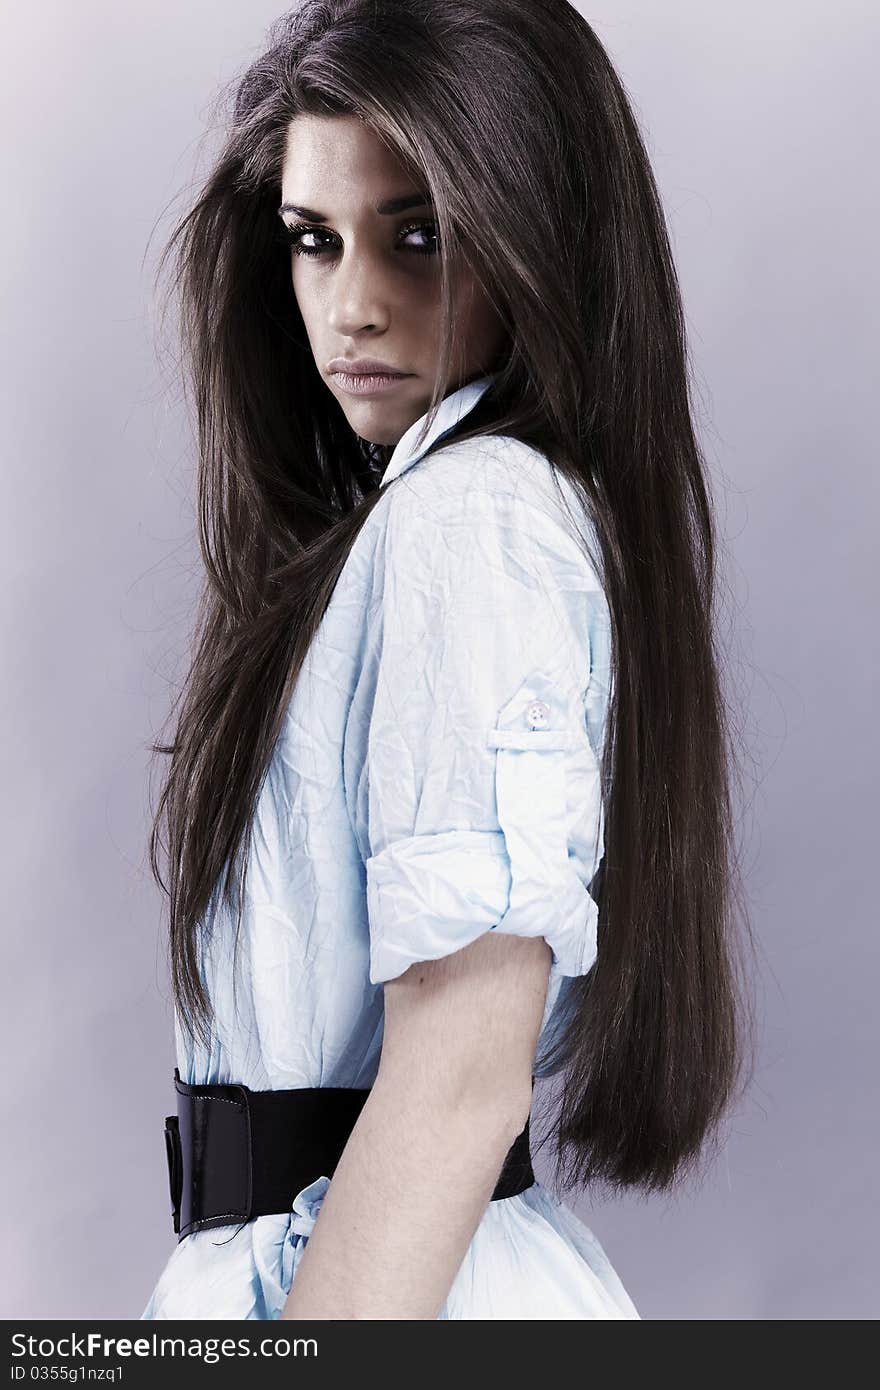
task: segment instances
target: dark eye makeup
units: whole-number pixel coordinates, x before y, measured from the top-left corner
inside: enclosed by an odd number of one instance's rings
[[[307,235],[313,237],[326,237],[331,244],[334,236],[324,228],[300,222],[289,225],[283,222],[275,237],[278,243],[291,250],[298,256],[318,257],[333,249],[329,242],[315,246],[306,246],[301,239]],[[416,232],[429,234],[433,241],[433,245],[407,245],[403,249],[419,255],[432,256],[438,254],[439,244],[437,226],[435,221],[429,219],[410,223],[400,229],[401,239]]]

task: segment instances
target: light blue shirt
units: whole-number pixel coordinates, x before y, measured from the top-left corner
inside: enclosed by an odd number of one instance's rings
[[[233,916],[216,908],[202,972],[216,1011],[211,1050],[195,1047],[176,1029],[180,1076],[189,1083],[243,1082],[254,1090],[373,1084],[382,1045],[383,985],[417,962],[445,957],[488,931],[546,938],[553,955],[534,1075],[542,1076],[541,1053],[565,1015],[565,984],[588,972],[596,956],[597,907],[588,889],[604,850],[598,760],[608,704],[610,625],[602,588],[582,541],[591,539],[572,489],[541,452],[500,434],[456,444],[424,457],[474,406],[492,380],[486,375],[448,394],[420,444],[424,415],[401,436],[380,482],[383,493],[356,538],[300,674],[255,810],[236,969],[232,969]],[[490,1203],[442,1317],[639,1317],[594,1236],[539,1183],[517,1197]],[[329,1178],[318,1174],[284,1214],[258,1218],[235,1233],[211,1229],[190,1235],[173,1252],[143,1317],[278,1317]]]

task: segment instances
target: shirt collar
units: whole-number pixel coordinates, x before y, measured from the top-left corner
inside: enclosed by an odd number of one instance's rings
[[[417,446],[416,442],[428,415],[427,410],[405,431],[396,445],[380,480],[380,487],[384,486],[416,463],[438,439],[450,432],[473,407],[492,383],[493,377],[491,373],[481,376],[452,391],[439,403],[434,420],[423,441]]]

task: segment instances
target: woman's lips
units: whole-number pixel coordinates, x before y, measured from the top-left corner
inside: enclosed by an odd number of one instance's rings
[[[409,379],[412,374],[364,373],[349,373],[337,370],[333,375],[339,388],[348,394],[356,396],[366,396],[382,394],[393,389],[405,380]]]

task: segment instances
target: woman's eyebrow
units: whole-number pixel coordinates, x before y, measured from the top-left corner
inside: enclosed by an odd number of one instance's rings
[[[395,214],[413,207],[433,206],[432,200],[427,195],[420,193],[404,195],[386,200],[377,205],[376,210],[379,214]],[[329,220],[326,215],[300,205],[286,202],[279,207],[279,216],[289,212],[315,222],[325,222]]]

